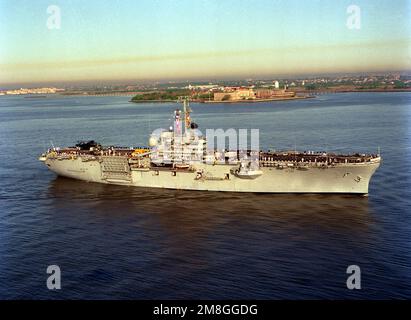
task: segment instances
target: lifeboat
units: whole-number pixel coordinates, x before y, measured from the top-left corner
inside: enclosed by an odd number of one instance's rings
[[[138,148],[134,150],[131,155],[133,157],[137,157],[147,153],[150,152],[150,149],[144,148]]]
[[[189,164],[175,164],[175,168],[178,169],[183,170],[187,170],[191,167],[190,166]]]
[[[263,173],[263,171],[258,169],[259,168],[253,168],[250,163],[247,166],[243,163],[241,163],[240,168],[236,170],[233,172],[236,177],[243,179],[255,179],[262,175]]]
[[[238,177],[244,179],[255,179],[262,175],[264,173],[260,170],[239,170],[234,174]]]

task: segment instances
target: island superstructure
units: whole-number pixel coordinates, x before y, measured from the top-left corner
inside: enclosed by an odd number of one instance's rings
[[[192,121],[188,99],[183,99],[183,111],[177,109],[174,113],[174,126],[155,135],[150,135],[148,147],[133,148],[127,147],[104,147],[93,141],[81,142],[72,147],[50,149],[38,158],[52,171],[61,176],[92,182],[143,187],[192,190],[242,192],[283,193],[341,193],[368,194],[371,177],[380,165],[381,159],[380,154],[341,154],[291,151],[277,152],[254,150],[225,150],[209,149],[206,137],[196,135],[197,124]]]

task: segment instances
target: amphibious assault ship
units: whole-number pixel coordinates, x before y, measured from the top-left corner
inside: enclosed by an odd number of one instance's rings
[[[81,142],[72,147],[50,149],[38,158],[51,170],[61,176],[92,182],[143,187],[195,190],[241,192],[284,193],[350,193],[367,195],[371,177],[380,165],[381,159],[380,154],[342,154],[290,151],[280,152],[253,150],[208,149],[206,137],[197,134],[198,125],[191,120],[191,111],[187,99],[183,99],[183,111],[177,109],[174,113],[174,126],[150,136],[148,147],[131,148],[121,147],[104,147],[95,141]]]

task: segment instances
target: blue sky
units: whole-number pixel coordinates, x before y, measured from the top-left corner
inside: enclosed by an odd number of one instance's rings
[[[198,0],[78,1],[32,1],[0,0],[0,83],[12,83],[38,81],[63,81],[95,79],[152,79],[218,77],[252,77],[282,74],[395,70],[410,69],[411,27],[411,2],[402,0],[390,1],[376,0],[372,1],[258,0]],[[346,28],[347,6],[356,4],[361,10],[361,29],[355,30]],[[49,16],[46,10],[49,5],[57,5],[61,11],[61,28],[53,30],[47,29],[46,22]]]

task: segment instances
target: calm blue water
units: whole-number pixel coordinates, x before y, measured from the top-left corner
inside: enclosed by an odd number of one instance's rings
[[[195,120],[201,128],[260,128],[260,145],[265,148],[359,152],[376,152],[380,146],[384,161],[371,182],[369,197],[329,195],[272,195],[194,192],[145,189],[88,183],[57,177],[37,160],[38,155],[52,145],[71,145],[79,139],[94,139],[106,145],[145,145],[149,133],[159,127],[168,127],[175,104],[130,104],[125,97],[49,97],[45,99],[26,99],[22,97],[0,97],[0,298],[106,299],[237,298],[260,299],[305,298],[411,298],[411,143],[410,139],[411,97],[409,93],[355,93],[323,96],[310,100],[252,104],[192,105]],[[59,265],[62,271],[62,290],[50,292],[46,286],[46,267],[53,264]],[[362,272],[362,290],[351,291],[346,288],[346,267],[352,264],[360,265]]]

